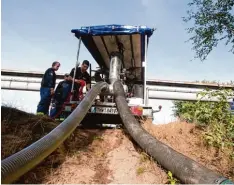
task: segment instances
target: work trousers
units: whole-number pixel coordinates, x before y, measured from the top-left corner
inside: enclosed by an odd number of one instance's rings
[[[46,114],[48,115],[50,103],[51,101],[51,97],[52,99],[50,88],[46,87],[41,87],[40,90],[40,101],[37,107],[37,113],[41,113]]]

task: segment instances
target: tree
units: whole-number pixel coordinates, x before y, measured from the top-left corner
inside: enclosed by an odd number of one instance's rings
[[[231,47],[230,52],[234,53],[234,8],[233,10],[234,4],[234,0],[191,0],[193,1],[187,5],[191,8],[187,13],[187,17],[183,17],[183,19],[186,23],[193,20],[193,27],[187,28],[188,33],[192,35],[188,41],[192,41],[193,47],[192,49],[195,50],[195,58],[200,58],[201,61],[204,61],[212,50],[217,46],[220,41],[224,40],[226,45],[230,45]]]

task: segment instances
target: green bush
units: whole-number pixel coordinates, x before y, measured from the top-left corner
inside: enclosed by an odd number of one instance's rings
[[[204,138],[207,144],[223,149],[227,147],[233,150],[234,146],[234,116],[230,110],[230,105],[227,101],[227,98],[234,96],[234,92],[231,90],[218,90],[214,91],[206,90],[197,94],[198,100],[193,102],[189,101],[174,101],[174,115],[188,122],[192,122],[198,125],[199,127],[204,129]],[[216,98],[220,101],[213,102],[209,101],[201,101],[205,97],[212,98]]]

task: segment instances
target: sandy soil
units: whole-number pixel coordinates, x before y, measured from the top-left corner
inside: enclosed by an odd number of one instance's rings
[[[229,156],[230,153],[223,151],[223,152],[213,147],[208,147],[205,143],[202,137],[202,131],[195,127],[195,124],[192,124],[184,122],[175,122],[164,125],[153,125],[151,121],[146,121],[143,126],[150,134],[154,136],[161,141],[174,149],[179,152],[185,155],[202,164],[208,168],[216,171],[234,180],[234,160],[231,160]]]
[[[117,184],[121,183],[130,184],[135,183],[139,184],[160,183],[167,183],[167,174],[151,160],[147,156],[146,154],[137,151],[137,147],[133,145],[127,136],[120,130],[111,129],[105,130],[85,130],[77,129],[73,134],[73,136],[68,139],[60,149],[52,155],[41,165],[23,176],[17,183],[34,183],[57,184],[107,184],[111,183]]]
[[[94,129],[90,130],[84,129],[76,129],[70,137],[54,152],[49,156],[39,165],[23,176],[15,183],[52,184],[69,184],[73,183],[78,184],[118,184],[122,183],[129,184],[153,184],[167,183],[167,173],[161,168],[134,143],[129,136],[125,134],[123,130],[117,129]],[[230,160],[226,154],[211,148],[206,147],[201,137],[201,131],[194,127],[196,125],[181,122],[164,125],[153,125],[151,121],[147,121],[142,124],[146,130],[158,139],[172,147],[176,150],[184,154],[201,163],[209,168],[217,171],[233,179],[234,181],[234,162]],[[46,134],[59,124],[55,122],[45,117],[39,117],[13,109],[6,108],[2,108],[2,159],[20,150]]]

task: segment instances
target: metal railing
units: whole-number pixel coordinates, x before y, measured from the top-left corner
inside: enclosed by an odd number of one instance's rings
[[[233,89],[234,91],[234,85],[213,84],[202,83],[192,82],[179,81],[163,80],[153,79],[149,79],[146,81],[146,85],[151,86],[165,86],[178,87],[197,88],[206,88],[215,89],[224,88]],[[4,76],[21,77],[40,78],[42,78],[43,74],[43,72],[35,71],[25,71],[17,70],[5,69],[1,69],[1,73],[2,77]],[[57,79],[63,79],[65,73],[56,73],[57,75]]]

